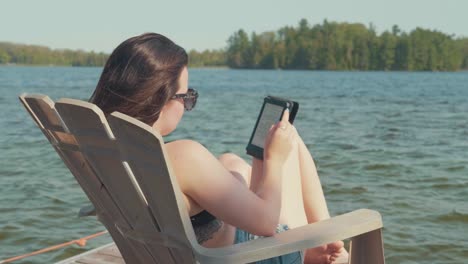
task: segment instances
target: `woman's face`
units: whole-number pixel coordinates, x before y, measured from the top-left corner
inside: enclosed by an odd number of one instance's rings
[[[160,116],[153,126],[162,136],[168,135],[175,130],[182,117],[184,113],[184,103],[182,98],[178,99],[172,99],[167,102],[162,109]],[[181,73],[178,81],[179,89],[175,94],[182,94],[187,93],[188,89],[188,72],[187,67],[184,67]]]

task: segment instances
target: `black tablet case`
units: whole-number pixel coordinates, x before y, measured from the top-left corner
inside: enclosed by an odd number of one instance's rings
[[[299,107],[299,105],[297,102],[282,98],[278,97],[270,96],[264,97],[264,102],[261,109],[260,113],[258,117],[253,131],[248,144],[246,148],[247,154],[251,155],[259,159],[263,160],[263,147],[255,145],[252,142],[257,131],[258,126],[262,116],[263,116],[266,104],[271,104],[283,107],[280,115],[274,120],[272,124],[273,124],[280,120],[285,109],[289,108],[290,112],[289,121],[291,124],[293,123]]]

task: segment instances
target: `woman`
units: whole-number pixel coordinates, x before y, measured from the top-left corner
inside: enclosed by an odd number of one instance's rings
[[[285,112],[281,122],[273,126],[270,130],[265,143],[264,160],[253,159],[251,166],[235,154],[223,154],[218,159],[199,143],[191,140],[178,140],[166,144],[166,149],[185,200],[199,243],[206,247],[219,247],[252,239],[261,236],[269,236],[281,231],[329,218],[329,214],[313,160],[306,147],[296,130],[288,121],[289,112]],[[133,117],[151,126],[163,136],[167,135],[175,129],[185,111],[191,110],[195,105],[198,94],[195,90],[188,88],[187,54],[184,50],[162,35],[150,33],[127,39],[115,49],[107,61],[96,89],[90,100],[97,105],[107,114],[118,111]],[[305,263],[331,263],[343,250],[343,243],[340,241],[306,251]],[[278,261],[300,263],[299,252],[264,261],[269,264]]]

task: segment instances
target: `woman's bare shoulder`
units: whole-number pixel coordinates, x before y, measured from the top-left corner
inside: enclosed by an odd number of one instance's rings
[[[203,171],[204,164],[200,164],[200,160],[209,160],[210,153],[203,145],[196,141],[184,139],[182,140],[177,140],[166,143],[165,146],[167,157],[170,162],[170,166],[176,177],[180,187],[186,199],[186,204],[190,214],[193,214],[200,211],[202,208],[197,202],[190,197],[190,194],[196,185],[197,179],[199,179],[199,175],[204,175],[205,171]]]
[[[171,165],[178,179],[182,189],[188,190],[193,189],[189,186],[200,177],[208,176],[209,168],[211,168],[219,163],[216,157],[206,148],[198,142],[193,140],[187,140],[177,140],[166,144],[166,150],[171,163]]]
[[[166,150],[169,152],[168,155],[186,156],[189,158],[193,157],[193,154],[210,154],[210,152],[200,143],[194,140],[187,139],[183,139],[181,140],[177,140],[169,142],[165,144]]]

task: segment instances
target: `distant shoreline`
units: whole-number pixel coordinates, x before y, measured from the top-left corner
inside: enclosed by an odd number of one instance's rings
[[[410,71],[406,70],[390,70],[386,71],[380,70],[320,70],[298,69],[265,69],[235,68],[231,68],[227,66],[189,66],[189,69],[203,69],[224,70],[247,71],[273,71],[304,72],[337,72],[360,73],[371,72],[378,73],[440,73],[464,73],[468,72],[468,69],[462,69],[454,71],[420,71],[414,70]],[[53,68],[103,68],[103,66],[84,66],[62,65],[51,65],[29,64],[0,64],[0,67],[27,67],[44,68],[48,67]]]
[[[249,33],[241,29],[235,32],[229,37],[225,48],[204,51],[188,50],[189,68],[210,68],[255,69],[265,70],[269,69],[335,71],[353,72],[358,71],[394,71],[453,72],[464,71],[468,70],[468,37],[457,37],[435,30],[425,29],[418,27],[408,32],[404,32],[396,25],[382,33],[378,34],[372,24],[368,26],[360,23],[343,23],[324,21],[320,24],[310,25],[306,19],[301,19],[296,27],[285,26],[275,31]],[[52,49],[48,47],[36,45],[29,45],[6,42],[0,42],[0,64],[13,63],[17,65],[32,65],[86,67],[103,67],[110,55],[105,53],[87,52],[82,50]]]

